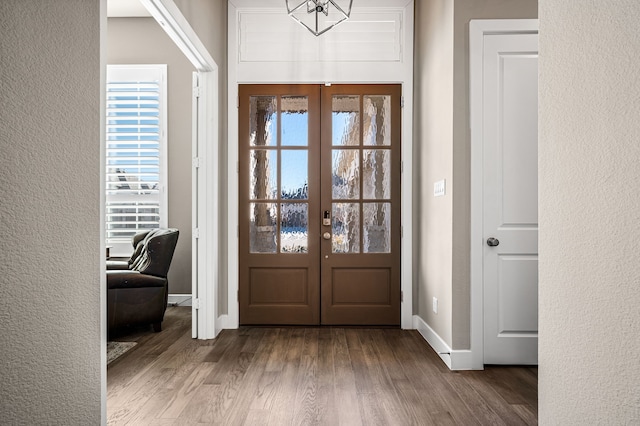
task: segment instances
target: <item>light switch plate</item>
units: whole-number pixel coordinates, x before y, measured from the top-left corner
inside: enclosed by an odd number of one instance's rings
[[[434,197],[443,196],[445,195],[445,181],[444,179],[434,183]]]

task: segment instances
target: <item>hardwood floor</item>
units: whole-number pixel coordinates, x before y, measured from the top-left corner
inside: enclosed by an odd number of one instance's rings
[[[150,328],[138,329],[127,335],[113,336],[114,340],[137,341],[138,345],[109,365],[107,374],[108,390],[107,404],[108,424],[117,425],[380,425],[537,425],[537,368],[517,367],[490,367],[483,371],[451,372],[417,332],[396,329],[277,327],[243,327],[238,330],[223,330],[216,340],[202,341],[191,339],[191,309],[187,307],[172,307],[167,310],[162,333],[153,333]]]

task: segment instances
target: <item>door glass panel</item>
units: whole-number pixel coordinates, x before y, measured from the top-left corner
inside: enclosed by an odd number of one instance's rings
[[[277,209],[277,204],[271,203],[250,203],[250,253],[277,253],[277,218],[278,214]]]
[[[308,98],[305,96],[290,96],[281,98],[281,128],[282,132],[281,137],[281,146],[308,146],[308,123],[309,119],[308,112]]]
[[[387,95],[382,96],[363,96],[363,145],[378,145],[391,146],[391,97]]]
[[[343,95],[335,95],[332,99],[332,145],[336,146],[347,145],[360,145],[360,113],[359,96]]]
[[[281,150],[281,199],[308,199],[308,154],[307,150]]]
[[[308,253],[308,207],[307,203],[283,203],[281,206],[281,226],[280,230],[281,248],[282,253]]]
[[[363,203],[363,221],[364,233],[363,237],[364,253],[389,253],[391,250],[390,240],[391,212],[390,203]]]
[[[274,146],[277,142],[277,106],[276,97],[272,96],[250,96],[250,128],[249,137],[251,146]]]
[[[359,150],[349,149],[332,150],[332,199],[355,199],[359,198],[360,192],[360,173]]]
[[[250,199],[275,199],[277,196],[277,151],[273,150],[257,149],[250,151]]]
[[[390,192],[391,178],[390,174],[391,170],[391,151],[384,149],[363,150],[363,198],[368,199],[388,199],[391,197]]]
[[[359,203],[332,203],[332,253],[360,253],[360,218]]]

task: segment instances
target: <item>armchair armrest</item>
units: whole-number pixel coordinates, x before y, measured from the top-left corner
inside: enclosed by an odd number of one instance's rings
[[[127,270],[107,270],[107,289],[139,288],[150,287],[164,287],[167,283],[167,279],[162,277],[157,277],[152,275],[142,274],[140,272]]]

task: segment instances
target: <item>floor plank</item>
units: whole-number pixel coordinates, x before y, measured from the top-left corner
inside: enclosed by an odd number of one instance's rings
[[[107,367],[107,412],[109,425],[402,425],[537,425],[537,367],[488,367],[483,371],[451,372],[417,332],[386,328],[382,329],[328,327],[242,327],[237,330],[225,330],[214,340],[203,341],[191,339],[191,309],[187,307],[172,307],[167,310],[162,332],[156,334],[149,328],[132,329],[111,338],[122,341],[137,341],[137,345]]]

